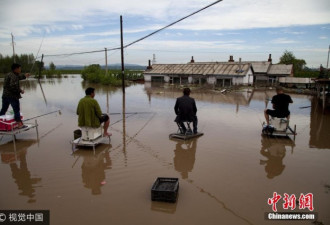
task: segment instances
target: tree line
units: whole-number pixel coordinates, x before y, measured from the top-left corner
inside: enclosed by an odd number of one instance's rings
[[[27,73],[38,74],[39,69],[41,64],[41,69],[44,69],[44,63],[39,61],[35,61],[35,58],[33,54],[27,54],[15,55],[15,61],[13,56],[3,56],[0,52],[0,74],[5,74],[11,72],[11,65],[15,62],[21,65],[22,71],[22,73]]]
[[[280,59],[279,63],[282,64],[287,64],[285,65],[291,64],[293,65],[293,69],[294,77],[298,77],[315,78],[328,78],[329,76],[329,71],[328,71],[322,67],[318,70],[312,69],[306,66],[306,61],[303,59],[298,59],[293,53],[293,52],[285,50]]]

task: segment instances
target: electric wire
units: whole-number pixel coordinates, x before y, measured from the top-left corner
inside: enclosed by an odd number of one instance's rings
[[[168,28],[188,18],[216,4],[217,4],[223,0],[218,0],[214,2],[192,13],[176,21],[149,34],[130,43],[123,46],[123,48],[128,48],[128,47],[133,45],[154,35],[159,32]],[[107,50],[103,49],[102,50],[98,50],[79,52],[70,53],[54,54],[44,54],[44,57],[50,57],[69,56],[78,55],[95,53],[104,52]],[[108,48],[107,51],[112,51],[119,50],[122,48],[120,47],[114,47],[112,48]]]

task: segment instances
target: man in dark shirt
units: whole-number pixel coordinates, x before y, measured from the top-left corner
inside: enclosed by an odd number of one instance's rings
[[[267,122],[267,125],[269,125],[269,115],[273,117],[282,118],[286,117],[288,119],[290,118],[289,103],[293,103],[293,102],[290,96],[285,94],[284,93],[282,87],[277,87],[276,89],[277,95],[273,96],[271,103],[272,103],[273,107],[274,110],[269,109],[265,109],[264,112],[265,118]]]
[[[193,131],[196,135],[197,131],[197,124],[198,122],[196,114],[197,113],[197,109],[195,101],[193,98],[189,97],[190,93],[191,92],[189,88],[185,88],[183,91],[183,96],[179,98],[177,98],[176,103],[174,109],[177,116],[175,120],[182,128],[183,129],[182,133],[186,133],[186,128],[183,122],[193,122]]]
[[[16,63],[14,63],[11,67],[12,71],[13,72],[11,72],[5,76],[4,81],[3,89],[2,102],[2,108],[0,112],[0,116],[5,115],[10,105],[12,106],[14,113],[14,118],[17,123],[18,121],[18,127],[21,128],[24,126],[21,120],[20,113],[20,104],[19,99],[22,98],[21,94],[24,94],[24,90],[21,89],[19,81],[25,79],[31,75],[27,73],[25,75],[21,74],[21,65]]]

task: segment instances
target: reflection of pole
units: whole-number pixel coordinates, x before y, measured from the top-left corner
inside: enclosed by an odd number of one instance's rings
[[[107,54],[107,48],[105,48],[105,75],[109,74],[108,73],[108,67]]]
[[[125,78],[124,63],[124,54],[123,39],[123,31],[122,20],[122,16],[120,16],[120,24],[121,40],[121,59],[122,75],[122,92],[125,93]]]
[[[12,33],[11,32],[12,40],[13,54],[13,59],[14,63],[16,63],[15,54],[14,43],[15,45],[14,41],[14,37]]]
[[[107,90],[107,97],[106,95],[107,99],[107,114],[109,114],[109,90]]]
[[[38,80],[40,80],[41,76],[41,72],[42,68],[43,60],[44,55],[42,53],[42,57],[40,62],[39,71],[39,75]]]
[[[44,101],[47,107],[47,102],[42,86],[40,81],[38,78],[38,82],[40,86],[41,90],[44,100]]]
[[[125,93],[123,93],[122,106],[123,123],[123,152],[125,160],[125,166],[127,162],[126,151],[126,120],[125,122],[126,117],[125,102]]]

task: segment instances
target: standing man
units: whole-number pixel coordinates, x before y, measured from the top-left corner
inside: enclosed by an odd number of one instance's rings
[[[181,127],[182,127],[184,135],[186,132],[186,128],[183,122],[193,122],[193,131],[195,135],[197,132],[197,126],[198,120],[196,115],[197,111],[197,109],[195,101],[193,98],[189,97],[191,90],[188,88],[184,88],[183,93],[184,95],[176,100],[176,103],[174,109],[177,116],[175,120]]]
[[[24,74],[26,75],[21,74],[21,65],[16,63],[14,63],[11,67],[12,72],[9,73],[5,76],[4,81],[3,89],[2,102],[2,108],[0,112],[0,116],[5,115],[10,105],[12,106],[14,113],[14,118],[17,123],[18,121],[18,128],[22,128],[24,126],[20,116],[20,104],[19,99],[22,98],[21,94],[24,94],[24,90],[21,89],[19,81],[27,78],[31,75],[28,73]]]
[[[284,95],[283,88],[279,86],[277,88],[276,86],[276,91],[277,95],[273,96],[272,100],[271,101],[274,110],[269,109],[265,109],[264,111],[264,115],[267,122],[267,125],[269,125],[269,115],[273,117],[282,118],[287,118],[289,121],[290,117],[289,104],[293,102],[290,96],[285,94]]]
[[[96,128],[100,127],[101,123],[104,123],[104,136],[107,137],[112,135],[113,134],[107,132],[110,123],[110,119],[108,115],[106,114],[102,114],[102,112],[98,103],[94,98],[95,96],[95,89],[91,87],[90,87],[85,90],[85,92],[86,96],[80,100],[77,109],[78,121],[78,125],[79,127],[83,127],[83,126]]]

